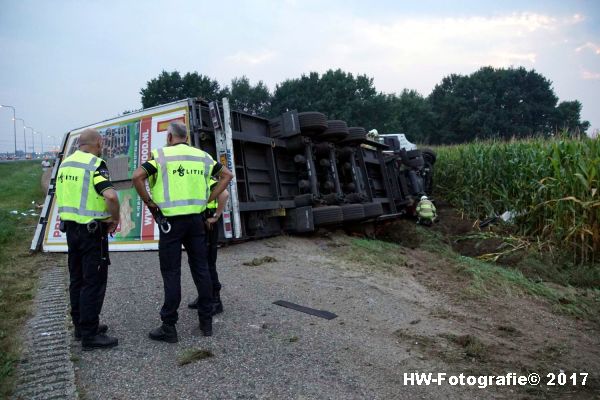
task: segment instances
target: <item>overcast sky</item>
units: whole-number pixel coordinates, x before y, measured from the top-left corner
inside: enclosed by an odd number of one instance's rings
[[[45,144],[51,143],[49,135],[60,137],[69,130],[115,116],[125,110],[141,108],[139,90],[162,70],[195,71],[210,76],[226,86],[233,77],[247,75],[253,83],[262,80],[273,90],[276,83],[312,71],[323,72],[332,67],[373,77],[378,91],[399,92],[406,87],[427,95],[444,76],[454,73],[468,74],[485,65],[498,67],[519,66],[533,68],[553,82],[553,87],[560,100],[580,100],[583,104],[583,118],[591,122],[592,130],[600,128],[600,2],[596,1],[392,1],[304,1],[300,0],[272,1],[60,1],[0,0],[0,104],[15,105],[18,117],[45,136]],[[13,150],[12,111],[3,107],[0,111],[0,151]],[[18,149],[23,148],[23,128],[18,121]],[[37,137],[35,150],[39,151],[40,141]],[[27,130],[28,147],[31,135]]]

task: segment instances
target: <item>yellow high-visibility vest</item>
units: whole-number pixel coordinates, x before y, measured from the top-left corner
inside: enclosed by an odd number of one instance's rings
[[[150,188],[153,200],[161,209],[165,216],[189,215],[203,212],[206,208],[209,195],[209,181],[215,162],[210,155],[199,149],[183,144],[153,150],[152,152],[157,168],[156,178]]]
[[[58,209],[61,220],[72,221],[82,224],[86,224],[94,220],[100,220],[109,218],[110,214],[104,199],[101,195],[98,195],[94,187],[94,174],[96,170],[102,162],[102,159],[97,157],[92,154],[77,150],[71,155],[63,160],[58,170],[56,181],[56,194]]]
[[[434,218],[436,213],[436,209],[432,202],[429,200],[421,200],[418,204],[416,210],[419,217],[429,219]]]
[[[216,197],[215,199],[207,204],[207,208],[212,210],[216,210],[218,206],[218,201]],[[212,186],[217,184],[217,181],[213,178],[211,177],[209,185],[209,189],[210,188],[214,187]]]

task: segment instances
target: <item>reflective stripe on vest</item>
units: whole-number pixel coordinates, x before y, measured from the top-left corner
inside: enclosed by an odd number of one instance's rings
[[[418,205],[417,210],[419,216],[425,218],[432,218],[434,215],[434,208],[433,204],[429,201],[427,200],[423,200],[425,201],[421,201]]]
[[[93,174],[102,162],[101,159],[88,153],[77,151],[61,163],[56,181],[57,191],[57,201],[58,209],[61,219],[73,221],[83,224],[87,223],[95,219],[105,219],[111,217],[103,198],[96,194],[93,183]],[[68,182],[64,183],[61,178],[66,170],[68,176],[69,169],[83,170],[82,179],[81,183]],[[72,196],[76,191],[79,195],[79,205],[71,198],[67,198],[64,196]],[[74,188],[64,185],[78,185]]]
[[[168,154],[169,152],[178,151],[182,151],[186,152],[191,151],[205,153],[198,149],[186,147],[176,150],[166,150],[162,148],[153,151],[157,164],[159,177],[151,188],[153,197],[163,212],[165,216],[183,215],[202,212],[206,208],[209,188],[207,183],[214,161],[210,156],[206,155],[182,154]],[[171,191],[178,188],[171,188],[169,180],[169,170],[168,165],[173,162],[188,162],[203,163],[203,169],[201,178],[203,181],[197,182],[202,186],[204,186],[204,190],[197,194],[198,198],[180,199],[172,199],[177,196]],[[159,196],[156,192],[161,190],[157,185],[162,187],[162,192]],[[170,149],[177,149],[175,146]]]
[[[59,207],[58,209],[59,213],[72,213],[77,214],[83,216],[98,217],[103,218],[110,217],[109,213],[84,210],[72,207]]]

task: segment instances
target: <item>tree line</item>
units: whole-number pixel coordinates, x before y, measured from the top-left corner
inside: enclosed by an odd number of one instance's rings
[[[404,89],[401,93],[385,93],[377,90],[371,77],[349,73],[341,70],[329,70],[322,74],[312,72],[278,83],[273,92],[261,81],[253,85],[246,76],[233,78],[230,85],[223,87],[214,79],[196,72],[185,73],[163,71],[140,90],[142,105],[146,108],[189,97],[201,97],[213,101],[228,96],[233,109],[267,117],[274,117],[288,110],[324,112],[330,119],[346,120],[349,126],[362,126],[369,130],[375,128],[381,133],[403,132],[407,134],[410,140],[422,143],[435,144],[463,143],[477,139],[547,136],[560,132],[575,135],[584,134],[590,126],[589,121],[581,121],[581,104],[578,100],[558,102],[550,81],[536,71],[523,68],[503,68],[483,67],[469,75],[452,74],[443,78],[426,98],[415,90]]]

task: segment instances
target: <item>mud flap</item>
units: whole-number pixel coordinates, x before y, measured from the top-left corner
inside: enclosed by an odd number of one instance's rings
[[[307,206],[303,207],[299,207],[288,211],[285,220],[285,224],[286,230],[293,232],[301,233],[306,232],[313,232],[315,228],[314,227],[312,210],[312,206]]]

